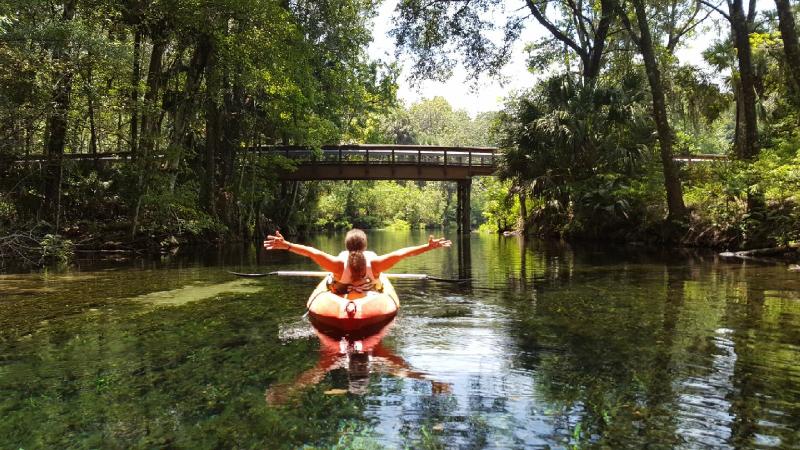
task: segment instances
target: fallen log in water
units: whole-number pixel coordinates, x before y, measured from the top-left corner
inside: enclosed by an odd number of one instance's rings
[[[722,252],[718,254],[723,257],[730,257],[767,262],[779,262],[775,259],[797,258],[800,257],[800,248],[794,245],[790,246],[783,246],[748,250],[732,252]]]

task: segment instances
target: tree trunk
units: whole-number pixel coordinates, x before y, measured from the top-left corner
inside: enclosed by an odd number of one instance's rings
[[[207,212],[217,218],[215,200],[216,194],[216,155],[220,137],[220,109],[216,97],[220,90],[220,81],[217,66],[215,50],[212,44],[206,67],[206,88],[207,92],[205,106],[206,138],[204,156],[203,160],[205,168],[203,179],[201,185],[201,201]]]
[[[58,75],[52,94],[52,100],[53,108],[47,119],[46,168],[44,192],[45,212],[47,218],[53,220],[53,224],[58,228],[61,179],[62,171],[62,162],[68,126],[68,114],[70,106],[70,96],[72,88],[73,75],[71,69],[67,68]],[[53,59],[56,66],[66,65],[68,59],[67,42],[60,42],[55,44],[53,52]],[[63,5],[62,23],[66,23],[72,20],[75,14],[75,0],[66,0]]]
[[[35,122],[33,118],[29,116],[25,120],[25,154],[26,156],[30,155],[36,131],[35,130]]]
[[[752,61],[752,54],[749,39],[749,25],[742,6],[742,0],[734,0],[729,3],[732,31],[739,69],[739,75],[741,86],[741,115],[744,125],[744,133],[741,146],[737,148],[737,157],[746,160],[750,160],[756,157],[758,153],[758,138],[756,108],[755,76]]]
[[[240,81],[238,74],[220,66],[215,66],[212,78],[207,78],[207,85],[213,87],[210,92],[219,92],[225,94],[211,97],[221,97],[222,103],[212,102],[217,127],[214,142],[214,153],[208,155],[213,161],[213,181],[212,200],[215,204],[216,215],[232,230],[236,223],[234,206],[236,202],[235,193],[233,187],[236,155],[242,136],[242,120],[246,105],[246,97],[244,87]]]
[[[170,191],[174,190],[177,175],[187,142],[186,133],[192,114],[196,110],[198,93],[202,76],[207,64],[211,48],[210,37],[205,35],[199,38],[198,43],[194,50],[187,72],[187,78],[183,95],[177,106],[167,154],[168,159],[167,168],[170,172]]]
[[[98,148],[98,142],[95,115],[95,106],[93,88],[92,68],[90,65],[87,70],[86,91],[88,111],[90,130],[90,153],[95,156],[93,163],[96,171],[98,168],[98,162],[97,158]]]
[[[286,207],[284,219],[283,221],[284,225],[288,227],[294,214],[297,198],[299,192],[300,186],[300,181],[293,181],[292,184],[290,197],[291,199],[287,207]]]
[[[593,81],[599,76],[602,65],[602,59],[604,52],[609,30],[613,20],[614,5],[609,0],[601,0],[600,4],[601,8],[601,19],[596,30],[591,48],[584,63],[584,81]]]
[[[643,58],[652,96],[653,114],[659,141],[668,209],[668,219],[684,219],[687,213],[682,194],[682,188],[677,169],[673,159],[673,145],[674,139],[671,127],[668,120],[664,90],[647,18],[645,5],[642,0],[632,0],[636,15],[640,35],[637,43]]]
[[[167,39],[157,37],[153,39],[152,51],[148,68],[145,97],[144,98],[144,108],[141,119],[141,137],[139,147],[139,152],[142,157],[147,159],[154,151],[159,132],[159,123],[160,109],[158,105],[158,100],[161,88],[162,78],[163,59],[167,45]]]
[[[744,118],[744,109],[742,97],[742,90],[740,78],[734,75],[732,78],[732,84],[735,109],[734,138],[734,148],[737,155],[741,155],[739,150],[746,147],[746,129],[747,129]]]
[[[787,83],[789,86],[789,91],[792,95],[795,104],[800,104],[800,46],[795,25],[794,17],[789,0],[775,0],[779,21],[779,26],[781,33],[788,72]]]
[[[138,120],[139,106],[139,84],[141,80],[141,50],[142,32],[137,28],[134,37],[133,60],[133,64],[130,99],[131,114],[130,127],[130,149],[132,158],[137,158],[139,136],[138,138],[139,124]]]
[[[217,181],[218,195],[218,210],[228,225],[233,225],[235,221],[232,215],[233,211],[232,207],[235,202],[233,189],[234,173],[234,164],[239,143],[241,139],[241,121],[244,109],[244,88],[238,81],[230,82],[228,73],[224,78],[226,92],[221,119],[222,130],[220,146],[217,153],[218,161]]]
[[[151,160],[152,153],[155,149],[155,145],[159,135],[159,111],[157,99],[160,91],[163,61],[167,45],[167,40],[163,38],[154,38],[152,51],[149,64],[141,126],[141,138],[138,148],[138,161],[137,169],[139,173],[137,191],[137,200],[132,221],[131,238],[133,239],[137,233],[138,223],[143,196],[148,188],[150,179],[150,174],[154,167]]]
[[[601,18],[595,27],[589,24],[590,31],[587,36],[587,40],[579,37],[576,41],[565,30],[561,29],[548,18],[546,10],[540,4],[533,0],[527,0],[526,3],[532,15],[555,39],[564,43],[566,47],[574,51],[581,60],[582,74],[584,83],[593,83],[599,74],[602,67],[602,58],[604,54],[609,31],[613,21],[615,7],[616,3],[611,0],[600,0]]]

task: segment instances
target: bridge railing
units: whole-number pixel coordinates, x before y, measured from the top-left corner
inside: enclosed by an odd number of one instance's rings
[[[277,154],[302,163],[309,163],[322,165],[329,164],[346,164],[351,165],[364,164],[375,165],[386,164],[399,165],[478,166],[493,167],[496,163],[496,149],[480,147],[463,147],[459,148],[431,146],[401,145],[345,145],[341,146],[326,146],[319,149],[313,149],[302,147],[278,146],[265,146],[253,148],[250,150],[262,154]]]

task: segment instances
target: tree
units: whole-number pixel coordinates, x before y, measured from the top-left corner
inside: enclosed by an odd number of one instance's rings
[[[743,0],[727,0],[728,14],[705,0],[699,0],[705,5],[714,10],[728,21],[731,27],[731,38],[736,54],[738,77],[734,77],[734,90],[736,98],[736,133],[735,146],[736,154],[740,159],[751,160],[757,156],[759,151],[758,134],[758,119],[756,113],[756,99],[757,101],[755,71],[752,59],[752,51],[750,43],[750,35],[753,30],[756,13],[756,0],[749,0],[747,14],[744,10]]]
[[[642,150],[650,141],[652,125],[647,121],[641,106],[645,98],[644,80],[635,71],[618,80],[601,80],[588,86],[570,74],[553,76],[525,95],[512,99],[500,117],[501,147],[505,150],[499,173],[501,179],[511,180],[513,194],[539,199],[539,226],[553,228],[545,231],[552,232],[567,225],[582,197],[599,188],[605,178],[635,177],[640,174]]]
[[[602,69],[602,59],[607,47],[607,40],[613,23],[614,5],[612,0],[600,0],[599,6],[594,2],[567,0],[557,3],[560,7],[562,16],[561,25],[551,22],[547,17],[547,1],[525,0],[528,8],[537,21],[549,31],[553,38],[576,53],[581,61],[581,73],[585,81],[590,81],[596,79]]]
[[[794,101],[800,103],[800,43],[798,43],[798,39],[794,17],[789,0],[775,0],[778,14],[779,26],[789,75],[787,79],[789,90],[793,95]]]
[[[631,38],[636,44],[643,58],[644,63],[652,98],[652,112],[659,140],[660,155],[662,163],[669,218],[679,220],[685,218],[687,213],[683,198],[683,192],[677,168],[673,160],[674,156],[673,148],[674,134],[669,122],[662,78],[656,55],[656,51],[644,2],[643,0],[630,0],[633,7],[638,31],[635,31],[629,20],[626,11],[622,10],[620,15]]]
[[[55,41],[52,51],[52,63],[63,70],[56,72],[52,94],[52,107],[47,120],[47,141],[46,145],[47,165],[44,190],[45,208],[48,218],[52,220],[54,225],[58,228],[60,213],[60,204],[63,157],[68,126],[68,114],[70,106],[70,96],[72,89],[73,69],[69,63],[69,36],[68,25],[75,16],[76,0],[65,0],[62,4],[61,20],[62,24],[61,37]]]
[[[24,154],[49,160],[44,172],[30,171],[31,166],[19,165],[18,180],[0,182],[22,221],[46,218],[59,230],[65,222],[94,223],[97,217],[114,223],[115,230],[124,227],[136,238],[161,234],[247,232],[267,222],[268,208],[279,208],[270,198],[280,194],[275,167],[287,167],[286,161],[245,152],[243,148],[260,144],[318,145],[363,139],[368,127],[367,119],[395,103],[396,68],[369,59],[365,50],[371,39],[370,22],[376,5],[359,0],[317,2],[262,0],[122,0],[61,0],[55,3],[41,0],[10,0],[0,3],[0,152],[13,160]],[[62,164],[63,153],[129,152],[135,163],[120,161],[102,165]],[[294,189],[298,210],[316,201],[314,189]],[[92,208],[84,208],[90,201],[78,189],[101,192]],[[296,214],[285,214],[286,220],[311,220]]]
[[[743,7],[743,0],[728,0],[728,6],[734,44],[737,56],[740,82],[741,112],[737,107],[737,117],[741,117],[743,124],[741,137],[737,137],[737,153],[741,159],[751,160],[757,156],[759,150],[758,137],[758,121],[756,113],[756,83],[749,36],[752,30],[755,17],[755,10],[756,0],[750,0],[749,11],[746,16]]]

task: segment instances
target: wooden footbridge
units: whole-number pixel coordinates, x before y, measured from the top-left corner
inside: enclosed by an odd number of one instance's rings
[[[280,155],[295,162],[296,170],[284,172],[280,178],[287,180],[403,180],[452,181],[457,182],[457,219],[459,231],[468,232],[470,228],[470,197],[472,176],[491,176],[497,169],[497,149],[489,147],[454,147],[411,145],[342,145],[324,146],[319,149],[289,146],[273,146],[253,148],[249,151],[267,155]]]

